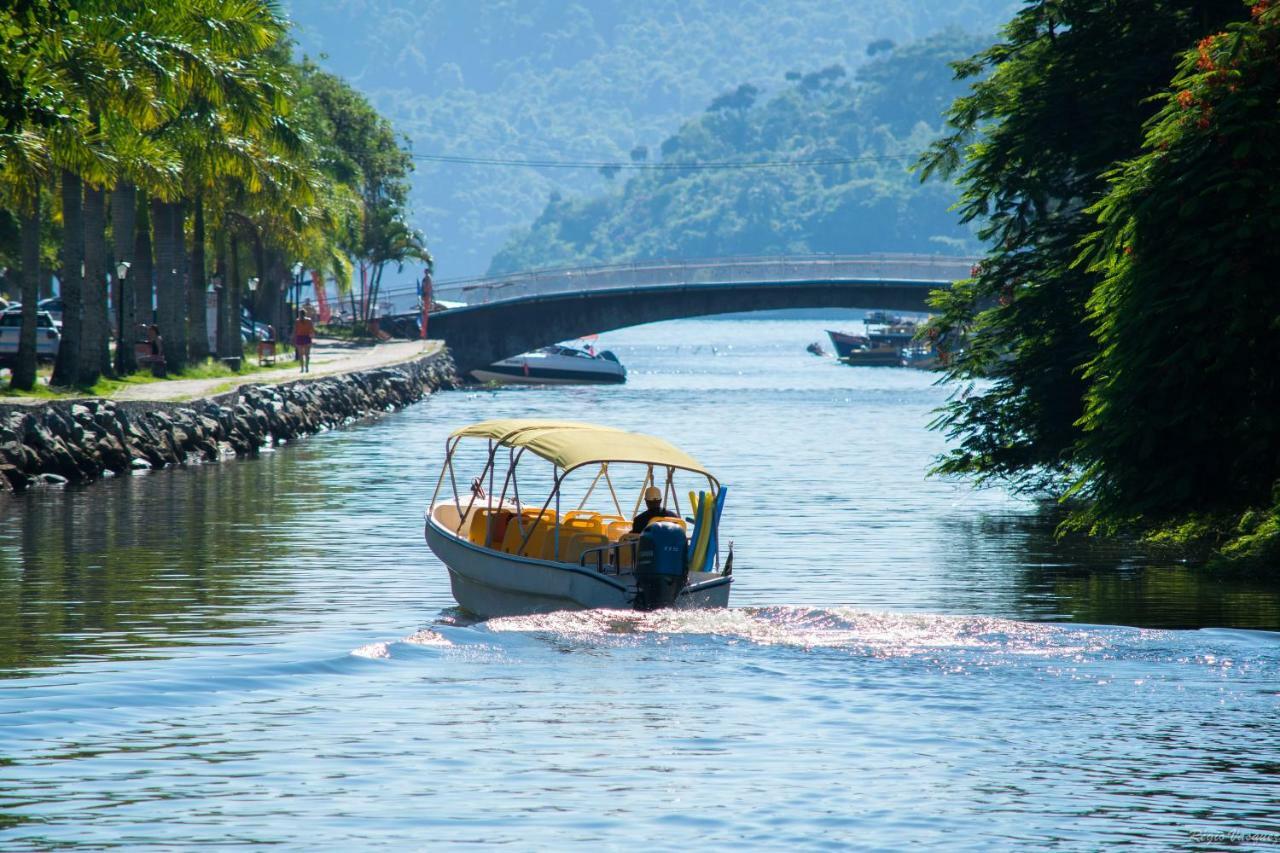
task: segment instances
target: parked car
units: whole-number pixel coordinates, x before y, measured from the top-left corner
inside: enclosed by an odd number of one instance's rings
[[[6,310],[0,317],[0,364],[11,364],[17,355],[22,322],[21,310]],[[51,361],[55,359],[60,345],[61,333],[53,318],[49,312],[38,312],[37,317],[37,359]]]
[[[61,297],[52,297],[41,300],[37,305],[38,310],[48,312],[53,318],[56,324],[61,327],[63,320],[64,303]]]
[[[242,319],[241,324],[241,332],[242,340],[246,342],[257,340],[269,340],[271,337],[268,325],[263,323],[254,323],[251,325],[249,321]]]
[[[271,338],[268,324],[260,322],[251,321],[250,315],[247,309],[242,308],[240,320],[241,334],[242,340],[245,342],[256,340],[267,340]]]

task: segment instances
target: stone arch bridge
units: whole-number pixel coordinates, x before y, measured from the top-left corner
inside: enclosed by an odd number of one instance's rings
[[[435,286],[435,300],[467,303],[429,316],[429,336],[446,341],[461,373],[559,341],[653,322],[698,316],[788,308],[840,307],[911,311],[925,311],[929,292],[970,276],[975,257],[882,254],[720,258],[696,260],[660,260],[584,268],[549,270],[497,277],[444,281]]]

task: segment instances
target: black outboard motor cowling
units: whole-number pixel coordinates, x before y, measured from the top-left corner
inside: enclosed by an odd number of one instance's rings
[[[688,559],[687,546],[683,529],[674,523],[655,520],[646,526],[638,540],[635,572],[636,591],[635,607],[640,610],[652,610],[673,605],[688,579]]]

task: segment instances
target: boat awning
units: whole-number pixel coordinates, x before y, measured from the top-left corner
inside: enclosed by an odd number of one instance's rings
[[[674,467],[702,474],[715,479],[697,460],[663,439],[654,436],[580,422],[530,419],[500,419],[480,422],[455,431],[451,436],[489,439],[504,446],[524,448],[566,470],[592,463],[605,462],[625,462]]]

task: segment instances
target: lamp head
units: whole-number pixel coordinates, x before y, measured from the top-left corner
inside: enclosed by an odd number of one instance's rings
[[[128,273],[131,267],[131,263],[127,261],[119,261],[116,268],[118,278],[122,280],[126,279]]]
[[[258,277],[252,277],[248,279],[248,287],[251,292],[255,292],[259,281]]]
[[[303,263],[300,261],[293,263],[292,270],[294,277],[300,276],[303,270]]]

